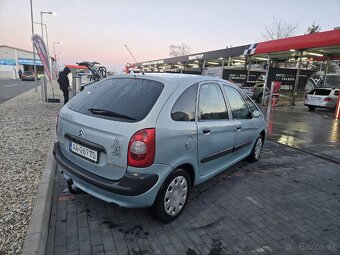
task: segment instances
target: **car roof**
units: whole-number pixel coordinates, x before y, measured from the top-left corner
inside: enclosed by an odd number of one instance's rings
[[[222,81],[226,82],[225,81],[219,78],[215,77],[199,75],[190,74],[164,73],[146,73],[145,75],[139,74],[130,74],[120,75],[110,76],[110,78],[115,78],[113,77],[120,78],[132,78],[151,79],[166,82],[172,82],[177,84],[179,82],[184,83],[188,82],[189,83],[194,82],[192,83],[208,80]]]

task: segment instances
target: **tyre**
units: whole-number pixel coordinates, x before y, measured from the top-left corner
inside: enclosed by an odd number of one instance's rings
[[[255,162],[259,160],[262,152],[263,143],[263,139],[262,136],[259,136],[256,141],[250,155],[248,157],[248,161],[253,162]]]
[[[167,223],[172,221],[176,219],[180,215],[184,208],[188,200],[190,190],[191,182],[190,177],[187,171],[183,169],[178,169],[170,174],[161,187],[153,206],[150,208],[152,216],[156,217],[159,221]]]
[[[314,111],[315,109],[315,107],[313,106],[308,106],[309,110],[310,111]]]

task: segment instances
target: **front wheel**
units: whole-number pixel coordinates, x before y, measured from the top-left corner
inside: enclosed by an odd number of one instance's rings
[[[259,136],[256,141],[253,148],[251,153],[248,158],[249,161],[251,162],[255,162],[259,160],[262,152],[263,140],[262,136]]]
[[[154,204],[151,209],[152,211],[152,215],[156,217],[160,221],[167,223],[172,221],[178,217],[183,210],[188,200],[191,182],[190,181],[190,177],[187,171],[183,169],[177,169],[166,179],[161,187]]]

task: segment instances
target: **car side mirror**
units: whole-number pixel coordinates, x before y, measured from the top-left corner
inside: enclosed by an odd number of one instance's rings
[[[258,110],[254,110],[252,113],[252,117],[254,118],[258,118],[262,115],[261,114]]]

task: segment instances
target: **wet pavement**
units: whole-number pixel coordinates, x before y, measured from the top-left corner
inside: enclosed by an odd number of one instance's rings
[[[339,123],[333,120],[331,112],[322,111],[309,112],[303,107],[282,107],[273,109],[268,129],[270,136],[264,147],[263,155],[259,162],[251,163],[244,161],[201,185],[193,188],[187,207],[179,218],[170,224],[162,224],[154,220],[148,213],[147,209],[125,209],[102,201],[87,194],[69,194],[66,188],[66,182],[59,172],[56,175],[46,254],[187,254],[192,255],[203,254],[340,254],[340,193],[339,154]],[[289,145],[296,148],[291,148],[281,144]]]
[[[317,109],[313,112],[308,111],[308,108],[304,106],[297,106],[293,107],[276,107],[272,108],[270,118],[268,124],[268,135],[270,140],[274,141],[306,151],[325,158],[340,163],[340,120],[334,119],[334,113],[326,109]]]

